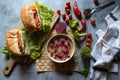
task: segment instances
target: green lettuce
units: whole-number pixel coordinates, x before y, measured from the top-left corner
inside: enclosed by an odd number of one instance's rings
[[[37,2],[35,2],[35,6],[37,7],[39,14],[42,24],[42,31],[38,31],[32,32],[27,31],[27,29],[23,28],[22,31],[26,33],[26,36],[22,36],[23,40],[26,38],[24,37],[26,37],[28,41],[28,45],[30,50],[30,56],[29,54],[30,59],[35,59],[39,57],[42,53],[42,48],[43,44],[42,40],[40,36],[43,34],[41,33],[48,32],[50,28],[50,24],[52,20],[52,17],[54,13],[51,9]],[[9,51],[6,45],[2,50],[3,53],[8,55],[9,53]]]
[[[48,32],[50,28],[50,24],[52,20],[52,17],[54,13],[51,9],[41,4],[36,1],[35,4],[36,8],[37,7],[39,14],[39,16],[41,20],[42,24],[42,28],[43,32]]]
[[[28,45],[29,47],[30,53],[29,57],[32,59],[35,59],[39,57],[40,55],[41,57],[42,51],[42,45],[43,43],[40,36],[41,36],[41,32],[40,31],[30,32],[26,30],[26,37],[28,41]]]
[[[41,33],[40,31],[32,32],[27,31],[24,27],[22,30],[22,32],[25,34],[27,34],[21,37],[25,39],[26,37],[28,41],[29,51],[30,49],[30,55],[28,56],[29,58],[34,60],[35,59],[39,57],[40,55],[41,57],[42,51],[42,45],[43,43],[40,37]],[[2,48],[2,53],[8,55],[9,55],[9,51],[6,45],[5,45],[3,49]]]
[[[4,54],[9,55],[9,49],[8,51],[7,45],[5,45],[2,50],[1,52]]]

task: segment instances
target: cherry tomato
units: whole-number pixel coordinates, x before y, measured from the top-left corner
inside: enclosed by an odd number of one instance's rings
[[[91,45],[90,43],[86,43],[86,47],[89,47],[90,49]]]
[[[99,4],[98,0],[94,0],[94,4],[97,5]]]
[[[92,38],[92,34],[91,33],[87,33],[87,38]]]
[[[94,3],[98,2],[98,0],[94,0]]]
[[[60,12],[61,12],[59,8],[57,11],[57,12],[60,16]]]
[[[70,6],[70,1],[66,2],[66,4],[69,8]]]
[[[66,5],[64,8],[65,8],[65,11],[70,8]]]
[[[72,19],[72,14],[68,14],[69,19]]]
[[[66,12],[68,15],[70,13],[70,9],[67,9]]]
[[[62,15],[63,19],[67,18],[66,17],[66,14],[64,12]]]
[[[69,19],[66,18],[65,21],[67,23],[69,23]]]
[[[87,38],[86,41],[87,43],[91,43],[91,39],[89,38]]]
[[[96,24],[96,20],[95,19],[91,19],[91,24],[94,25]]]
[[[86,26],[86,21],[87,20],[83,19],[81,21],[82,26]]]

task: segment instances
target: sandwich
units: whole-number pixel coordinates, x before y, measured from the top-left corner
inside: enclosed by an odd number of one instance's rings
[[[29,6],[24,6],[21,11],[21,18],[24,25],[29,31],[41,30],[42,26],[41,25],[41,20],[39,16],[38,11],[35,5],[27,5]]]
[[[34,3],[36,4],[29,5],[22,7],[21,12],[21,19],[24,26],[27,30],[32,32],[37,31],[48,32],[51,28],[52,25],[51,24],[54,13],[55,12],[51,9],[37,2]],[[55,16],[54,19],[56,19]]]
[[[6,43],[7,47],[11,54],[16,55],[20,55],[20,56],[24,55],[28,55],[29,54],[25,52],[25,49],[27,45],[26,46],[26,41],[25,32],[21,30],[17,29],[12,29],[14,30],[9,30],[6,35]]]

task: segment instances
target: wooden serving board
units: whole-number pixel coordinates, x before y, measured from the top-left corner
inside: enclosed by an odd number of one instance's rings
[[[4,67],[3,69],[3,73],[6,75],[9,75],[12,69],[14,64],[18,61],[22,61],[21,60],[20,58],[19,60],[11,58],[11,57],[10,55],[10,59]],[[46,40],[50,33],[51,33],[52,29],[59,18],[59,15],[56,13],[55,12],[52,18],[51,25],[50,23],[51,28],[50,26],[50,30],[45,36],[44,34],[44,38],[42,38],[44,42]],[[24,26],[21,20],[20,21],[16,27],[18,29],[20,29],[24,27]]]

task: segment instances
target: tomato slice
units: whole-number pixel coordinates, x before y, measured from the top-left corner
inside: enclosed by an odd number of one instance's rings
[[[40,29],[40,21],[39,17],[37,13],[37,10],[36,9],[32,10],[34,11],[34,17],[36,25],[36,29]]]
[[[21,53],[23,49],[22,44],[21,36],[19,32],[17,34],[18,42],[18,46],[20,50]]]

